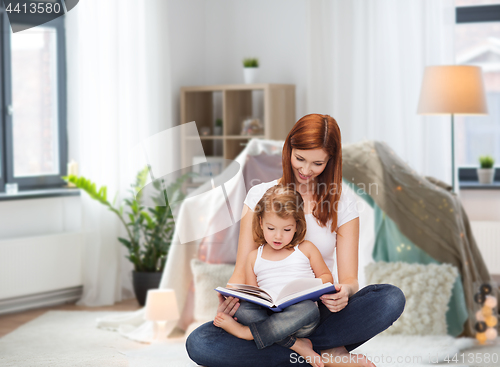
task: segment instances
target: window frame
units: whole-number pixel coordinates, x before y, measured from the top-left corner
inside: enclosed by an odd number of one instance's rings
[[[459,24],[466,23],[470,23],[491,22],[500,21],[500,4],[493,4],[489,5],[465,6],[456,7],[456,23]]]
[[[492,4],[490,5],[462,6],[456,7],[456,24],[491,22],[500,22],[500,4]],[[458,168],[459,182],[469,181],[469,182],[473,181],[477,182],[478,180],[476,168],[473,168],[469,166],[463,166]],[[493,180],[498,182],[500,179],[500,172],[498,169]]]
[[[0,126],[0,138],[2,148],[0,152],[1,158],[0,192],[5,192],[5,183],[17,183],[19,190],[31,190],[63,187],[67,183],[60,177],[67,174],[68,149],[67,136],[67,88],[66,65],[66,44],[64,14],[40,26],[54,28],[56,32],[57,48],[57,55],[56,59],[57,65],[58,130],[59,174],[14,177],[13,117],[8,110],[12,103],[12,71],[10,41],[11,27],[3,3],[0,6],[0,20],[2,35],[0,42],[0,71],[3,82],[0,88]],[[39,25],[38,19],[28,18],[18,24]]]
[[[4,48],[5,40],[8,36],[7,28],[8,26],[7,18],[3,2],[0,2],[0,75],[0,80],[7,80],[7,77],[4,66],[4,60],[6,57],[4,54]],[[0,147],[5,147],[4,131],[5,127],[4,123],[7,112],[5,109],[6,104],[4,99],[5,91],[5,83],[0,83]],[[1,148],[0,151],[0,192],[5,192],[6,174],[5,164],[6,160],[5,153],[5,149]]]

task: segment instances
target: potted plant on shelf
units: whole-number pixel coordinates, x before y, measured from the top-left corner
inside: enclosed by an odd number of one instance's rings
[[[222,119],[218,118],[217,120],[216,118],[214,129],[214,135],[218,136],[222,135],[222,126],[223,122]]]
[[[246,84],[251,84],[255,82],[255,79],[259,69],[259,62],[257,58],[246,58],[243,60],[244,72],[244,80]]]
[[[477,169],[477,173],[479,181],[482,184],[492,184],[494,179],[495,170],[493,166],[494,166],[494,158],[491,156],[480,156],[479,160],[480,162],[480,168]]]
[[[146,208],[142,202],[143,193],[141,189],[145,186],[150,167],[146,167],[137,174],[136,180],[129,191],[131,197],[123,199],[120,204],[116,206],[116,196],[111,204],[107,198],[107,187],[103,186],[98,189],[92,181],[81,176],[70,175],[62,178],[66,181],[73,183],[76,187],[82,189],[93,199],[98,201],[118,216],[127,233],[127,238],[118,237],[118,241],[128,249],[129,253],[126,257],[134,264],[133,277],[133,286],[136,297],[140,305],[144,306],[148,289],[158,288],[166,261],[174,231],[174,224],[173,211],[177,205],[181,203],[185,196],[182,191],[182,184],[191,174],[185,174],[172,183],[165,189],[161,189],[161,180],[156,180],[152,183],[158,195],[153,200],[156,206]]]

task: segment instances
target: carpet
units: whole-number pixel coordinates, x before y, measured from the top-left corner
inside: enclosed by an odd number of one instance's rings
[[[182,339],[174,340],[160,344],[142,344],[123,337],[119,333],[96,328],[96,319],[109,315],[118,315],[122,312],[56,311],[50,311],[27,323],[0,339],[0,366],[19,367],[65,367],[69,366],[84,367],[157,367],[161,366],[176,367],[192,367],[196,365],[188,358]],[[378,367],[386,367],[436,365],[436,361],[440,361],[442,365],[450,365],[443,359],[447,356],[451,356],[473,346],[475,341],[465,338],[456,339],[448,336],[390,336],[379,335],[358,348],[353,352],[365,354],[373,360]],[[496,346],[477,347],[464,351],[476,353],[474,358],[477,362],[477,353],[494,353],[500,356],[500,347]],[[495,364],[483,363],[467,363],[467,353],[465,363],[452,364],[456,366],[498,366],[498,359]]]
[[[396,335],[380,335],[373,338],[351,352],[356,353],[363,354],[379,367],[383,367],[390,366],[394,367],[413,366],[425,366],[445,362],[451,360],[463,350],[473,347],[476,342],[470,338],[454,338],[450,336],[434,336]],[[468,364],[457,364],[460,366],[468,366]]]
[[[120,314],[117,312],[58,311],[50,311],[23,325],[0,339],[0,366],[25,367],[61,367],[76,366],[95,367],[99,366],[114,367],[129,367],[129,359],[122,351],[132,351],[145,348],[147,346],[122,337],[118,333],[99,329],[95,325],[96,318],[111,314]]]

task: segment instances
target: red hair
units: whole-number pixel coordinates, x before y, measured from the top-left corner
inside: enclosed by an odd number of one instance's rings
[[[292,149],[304,150],[317,149],[324,149],[329,156],[326,166],[322,173],[316,177],[316,187],[314,191],[314,200],[313,215],[321,226],[325,227],[330,220],[332,220],[331,233],[337,230],[337,218],[338,206],[342,190],[342,159],[341,136],[340,128],[335,120],[330,115],[310,114],[303,117],[293,126],[286,139],[284,144],[282,157],[283,175],[281,184],[285,185],[292,184],[297,185],[296,179],[292,169],[291,160]],[[328,207],[324,211],[324,206]]]

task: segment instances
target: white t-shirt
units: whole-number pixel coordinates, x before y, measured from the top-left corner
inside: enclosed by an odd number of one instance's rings
[[[316,220],[312,213],[305,215],[307,225],[307,229],[305,239],[313,243],[320,251],[326,264],[332,272],[334,269],[334,257],[337,233],[330,230],[331,226],[331,220],[326,227],[321,227]],[[338,207],[337,219],[338,227],[360,216],[359,215],[356,206],[357,201],[353,193],[346,189],[345,183],[342,183],[342,192]],[[244,204],[248,206],[253,211],[258,202],[269,188],[276,185],[278,180],[259,184],[252,187],[247,194]]]
[[[309,258],[296,245],[293,252],[283,260],[269,260],[262,258],[262,254],[264,245],[260,245],[253,269],[256,276],[258,286],[266,290],[270,291],[277,297],[285,285],[294,280],[308,278],[316,278],[311,266]]]

